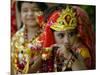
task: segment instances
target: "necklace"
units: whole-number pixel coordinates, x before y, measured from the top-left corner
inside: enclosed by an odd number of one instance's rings
[[[31,44],[32,41],[36,39],[36,37],[38,37],[40,35],[41,31],[39,29],[34,36],[33,36],[31,41],[28,40],[28,30],[26,25],[24,33],[24,38],[26,43],[30,42]]]

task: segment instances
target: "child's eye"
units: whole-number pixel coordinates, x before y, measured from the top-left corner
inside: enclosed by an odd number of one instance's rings
[[[60,38],[63,38],[64,36],[64,34],[63,33],[59,33],[57,36]]]
[[[75,32],[69,32],[69,37],[71,37],[75,35]]]
[[[26,9],[22,9],[22,12],[27,12],[29,10],[25,8]]]

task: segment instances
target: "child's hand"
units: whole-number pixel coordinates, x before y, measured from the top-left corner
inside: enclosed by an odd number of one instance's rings
[[[62,56],[67,59],[67,57],[71,54],[69,50],[70,49],[65,46],[66,45],[59,44],[55,44],[51,46],[53,47],[57,47],[57,49],[56,53],[59,57]]]

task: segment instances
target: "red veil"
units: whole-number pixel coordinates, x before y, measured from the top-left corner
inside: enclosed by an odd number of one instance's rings
[[[91,56],[92,60],[91,64],[92,62],[92,67],[90,68],[94,69],[95,67],[95,34],[93,30],[93,26],[90,21],[88,14],[82,9],[80,7],[74,6],[73,7],[76,11],[76,15],[78,23],[78,27],[77,28],[78,32],[80,35],[80,37],[85,46],[89,49]]]
[[[44,47],[51,47],[49,46],[55,43],[55,42],[53,33],[51,29],[50,28],[51,25],[56,22],[57,18],[59,17],[60,13],[59,11],[54,11],[49,17],[44,31],[45,37],[44,36],[45,40],[44,43]]]

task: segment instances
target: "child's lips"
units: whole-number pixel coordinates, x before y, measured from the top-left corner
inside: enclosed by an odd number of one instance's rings
[[[35,20],[35,18],[27,18],[27,20],[31,20],[29,21],[34,20]]]

